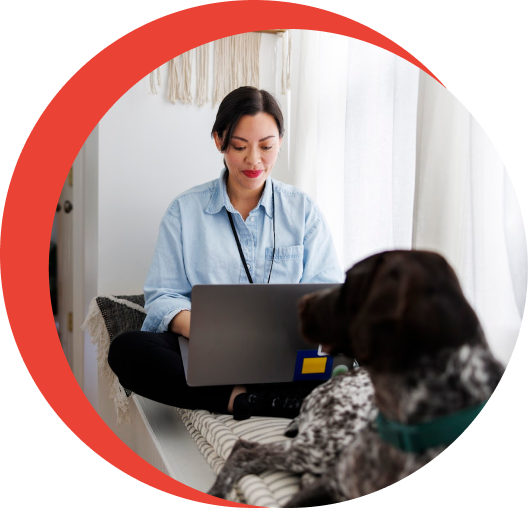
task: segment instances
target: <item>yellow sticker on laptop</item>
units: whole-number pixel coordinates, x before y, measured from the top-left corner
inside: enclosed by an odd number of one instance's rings
[[[319,354],[318,349],[312,350],[298,350],[294,370],[293,381],[325,380],[330,378],[333,361],[333,357],[323,354],[324,355]]]
[[[317,374],[324,373],[326,369],[327,357],[320,357],[316,358],[304,358],[303,362],[302,371],[301,369],[302,374]]]

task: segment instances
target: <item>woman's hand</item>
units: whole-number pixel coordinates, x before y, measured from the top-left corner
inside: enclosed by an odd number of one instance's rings
[[[187,310],[182,310],[172,319],[169,325],[169,330],[174,333],[181,335],[188,338],[190,336],[190,332],[191,312]]]

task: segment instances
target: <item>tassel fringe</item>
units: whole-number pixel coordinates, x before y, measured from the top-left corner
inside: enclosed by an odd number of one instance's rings
[[[241,86],[253,86],[258,88],[260,83],[259,65],[259,61],[261,41],[261,34],[252,32],[237,35],[230,37],[218,40],[214,42],[214,81],[213,104],[215,105],[221,102],[226,95],[233,90]]]
[[[220,103],[227,94],[238,87],[247,85],[260,88],[260,67],[259,63],[261,40],[261,33],[249,32],[214,41],[213,52],[214,61],[212,106]],[[167,98],[173,104],[180,102],[186,104],[193,104],[193,96],[191,88],[193,61],[193,55],[195,54],[196,77],[195,104],[202,107],[209,99],[209,54],[210,44],[206,44],[178,56],[168,62],[168,81]],[[289,31],[279,33],[282,41],[282,67],[276,71],[280,74],[280,86],[282,94],[286,94],[291,87],[291,37]],[[161,85],[161,74],[159,68],[150,74],[150,90],[152,94],[158,94],[158,89]]]
[[[129,401],[124,389],[120,384],[118,379],[111,369],[107,360],[110,343],[110,338],[97,302],[95,297],[90,304],[88,314],[81,328],[92,337],[91,342],[97,346],[97,354],[98,370],[102,378],[108,383],[110,391],[109,397],[113,402],[117,417],[117,425],[132,423],[129,410]],[[143,308],[130,302],[126,302],[141,309]],[[114,300],[116,298],[110,296],[103,295]]]
[[[159,67],[156,71],[152,71],[150,74],[150,93],[154,95],[158,95],[158,87],[161,87],[161,71]]]
[[[197,83],[196,90],[196,105],[200,107],[204,105],[209,99],[208,91],[209,75],[209,43],[196,48]]]
[[[172,104],[176,104],[179,101],[186,104],[192,104],[191,80],[192,74],[192,58],[193,52],[189,51],[180,55],[169,61],[169,65],[168,69],[169,73],[168,82],[168,99]]]

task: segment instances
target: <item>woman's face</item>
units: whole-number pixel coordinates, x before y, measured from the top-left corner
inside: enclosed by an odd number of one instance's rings
[[[279,136],[279,132],[274,118],[269,114],[261,112],[253,116],[246,115],[241,118],[235,128],[229,145],[224,154],[226,165],[229,172],[229,186],[240,192],[246,190],[257,190],[262,188],[276,161],[282,140]],[[214,137],[216,145],[220,150],[221,140],[215,132]]]

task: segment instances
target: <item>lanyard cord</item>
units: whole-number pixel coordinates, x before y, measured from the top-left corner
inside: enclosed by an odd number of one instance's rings
[[[234,224],[231,212],[226,209],[231,227],[233,232],[241,259],[248,279],[251,284],[253,284],[253,281],[247,265],[237,233]],[[271,276],[273,266],[275,251],[275,215],[274,190],[272,181],[270,179],[272,194],[272,211],[273,233],[273,247],[272,260],[269,274],[267,283],[269,284]]]

